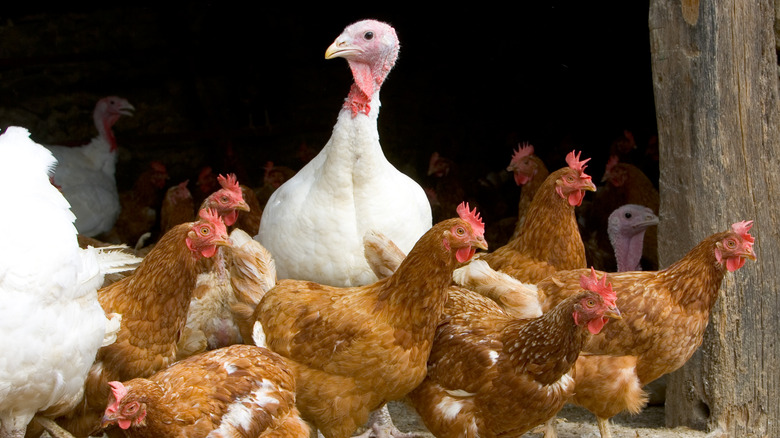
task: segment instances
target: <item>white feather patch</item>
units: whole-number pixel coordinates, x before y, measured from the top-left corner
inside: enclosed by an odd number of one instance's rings
[[[258,321],[256,321],[253,327],[253,340],[256,346],[267,348],[266,341],[266,336],[263,329],[262,324]]]

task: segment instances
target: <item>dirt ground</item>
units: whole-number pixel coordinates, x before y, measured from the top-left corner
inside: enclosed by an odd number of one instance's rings
[[[669,429],[664,427],[664,412],[662,406],[649,406],[640,414],[633,416],[626,414],[618,415],[612,419],[612,438],[704,438],[708,436],[705,432],[684,428]],[[559,438],[600,438],[595,419],[592,414],[585,410],[568,404],[559,414],[557,428]],[[398,429],[405,432],[420,432],[420,437],[434,437],[425,428],[418,416],[413,410],[398,402],[394,402],[389,404],[391,415]],[[524,434],[524,438],[542,438],[542,433],[528,433]]]

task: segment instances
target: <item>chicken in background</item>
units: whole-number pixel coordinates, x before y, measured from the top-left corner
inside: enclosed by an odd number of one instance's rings
[[[103,426],[118,425],[127,437],[176,437],[241,436],[257,438],[309,438],[309,426],[301,419],[295,404],[295,383],[291,369],[280,356],[264,348],[246,345],[235,345],[194,356],[178,362],[148,378],[137,378],[123,382],[110,381],[111,395],[102,420]]]
[[[430,187],[426,187],[425,191],[432,208],[432,215],[434,224],[453,216],[457,207],[466,197],[462,184],[462,176],[457,165],[452,159],[442,156],[437,152],[433,152],[430,158],[427,174],[431,183]]]
[[[444,311],[444,321],[437,329],[425,379],[408,397],[429,430],[438,437],[518,436],[555,416],[573,394],[574,388],[571,370],[587,339],[601,331],[609,318],[620,318],[620,312],[615,305],[616,295],[604,276],[599,282],[594,273],[590,276],[583,274],[580,279],[579,291],[536,319],[517,319],[508,315],[495,303],[479,294],[463,289],[452,289]]]
[[[188,188],[189,179],[169,188],[164,195],[161,207],[160,218],[160,234],[163,235],[176,225],[191,221],[195,213],[195,204],[192,194]]]
[[[503,272],[525,283],[537,283],[557,270],[581,268],[586,267],[585,251],[575,214],[575,208],[581,204],[586,191],[596,191],[595,186],[584,170],[589,159],[579,160],[580,154],[575,154],[573,150],[566,157],[567,166],[552,173],[545,179],[530,205],[525,220],[518,237],[491,253],[482,255],[478,258],[487,262],[494,270]]]
[[[0,219],[3,229],[9,231],[3,238],[3,249],[0,253],[0,324],[0,348],[3,352],[0,371],[0,437],[23,437],[34,415],[54,417],[73,408],[82,396],[86,377],[98,348],[114,341],[120,318],[108,320],[98,301],[97,290],[102,284],[105,274],[126,270],[141,261],[137,258],[111,248],[79,248],[74,222],[75,218],[66,199],[49,181],[57,162],[50,151],[31,140],[29,132],[22,127],[8,127],[0,137],[0,183],[4,202],[25,207],[25,217],[21,220],[17,215],[6,213]]]
[[[325,58],[346,58],[355,80],[339,114],[330,139],[318,155],[274,192],[265,207],[256,239],[273,254],[279,277],[313,281],[318,283],[340,286],[355,286],[373,283],[377,280],[363,256],[363,237],[368,230],[377,230],[387,235],[404,251],[408,251],[431,226],[431,208],[423,189],[409,177],[396,169],[385,157],[380,144],[377,127],[380,88],[395,63],[399,50],[399,43],[394,29],[387,24],[373,20],[365,20],[347,26],[326,51]]]
[[[115,170],[118,157],[118,146],[112,127],[123,115],[131,116],[135,108],[125,99],[114,96],[99,99],[94,109],[93,118],[98,134],[86,145],[74,147],[64,146],[46,146],[57,160],[58,164],[52,181],[61,191],[70,204],[72,212],[76,217],[75,225],[79,233],[92,238],[112,229],[121,209],[115,175]]]
[[[581,356],[576,365],[575,376],[575,394],[571,401],[596,414],[601,437],[610,437],[609,418],[624,410],[635,413],[644,408],[647,398],[642,388],[652,381],[681,367],[700,346],[725,273],[739,270],[747,259],[757,259],[753,250],[754,238],[749,233],[753,221],[734,223],[730,230],[713,234],[702,241],[680,260],[661,271],[629,271],[609,274],[610,282],[620,292],[619,305],[624,319],[609,324],[582,349],[587,352],[609,356]],[[577,280],[585,270],[558,271],[538,284],[540,299],[544,309],[548,309],[578,292]]]
[[[162,198],[162,191],[169,177],[165,165],[158,161],[152,161],[147,169],[139,175],[130,191],[119,193],[121,210],[112,230],[106,233],[103,237],[108,242],[123,243],[133,246],[138,249],[143,246],[144,241],[140,240],[143,235],[149,236],[159,221],[158,213]]]
[[[475,210],[470,211],[465,203],[458,208],[459,217],[441,222],[426,232],[391,276],[366,286],[339,288],[299,280],[281,280],[263,296],[251,318],[242,322],[242,332],[256,330],[258,321],[261,330],[253,337],[257,343],[264,341],[271,350],[289,359],[297,380],[297,403],[303,417],[321,431],[325,437],[347,437],[366,422],[370,411],[380,408],[388,401],[400,399],[422,381],[435,330],[446,300],[453,270],[472,258],[478,248],[485,249],[484,225]]]
[[[518,213],[516,225],[510,241],[518,237],[532,200],[544,181],[549,176],[549,172],[543,161],[534,153],[534,146],[524,141],[514,153],[506,171],[512,172],[516,184],[522,187],[520,198],[518,204]]]
[[[585,223],[583,233],[588,244],[586,248],[589,263],[599,269],[609,271],[617,270],[613,251],[608,234],[608,216],[617,208],[626,204],[636,204],[650,208],[654,214],[658,214],[660,203],[659,193],[650,180],[638,167],[632,164],[619,162],[617,156],[613,155],[608,162],[602,180],[605,184],[599,190],[588,205],[584,207],[583,216]],[[658,266],[657,241],[657,228],[649,228],[645,234],[642,254],[643,266],[645,270],[656,270]]]
[[[76,436],[85,436],[100,431],[101,420],[109,394],[108,382],[113,380],[124,381],[137,377],[147,377],[173,363],[176,358],[178,337],[184,327],[192,293],[202,266],[199,259],[215,256],[218,247],[230,244],[224,224],[215,211],[202,211],[199,220],[178,225],[163,236],[146,256],[133,274],[98,291],[98,299],[105,313],[114,312],[122,315],[122,323],[114,343],[99,349],[86,381],[84,396],[75,409],[57,419],[59,424]]]

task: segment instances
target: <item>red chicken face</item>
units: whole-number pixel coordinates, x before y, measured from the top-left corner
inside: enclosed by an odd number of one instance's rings
[[[202,204],[202,209],[215,209],[227,226],[233,225],[237,221],[239,211],[251,211],[248,205],[244,200],[242,191],[235,176],[231,174],[226,177],[219,175],[218,180],[222,187],[221,189],[211,194]]]
[[[571,206],[577,206],[581,205],[584,195],[585,190],[596,191],[596,187],[592,180],[591,176],[585,173],[586,163],[591,159],[579,160],[581,152],[575,155],[574,151],[571,151],[566,158],[567,163],[569,166],[560,178],[556,179],[556,191],[562,198],[566,199]]]
[[[145,424],[145,420],[147,412],[145,403],[136,399],[133,394],[128,395],[128,391],[121,382],[113,381],[109,383],[112,393],[109,398],[109,404],[106,409],[101,423],[103,428],[116,423],[122,429],[127,429],[132,426]]]
[[[715,245],[715,255],[717,262],[731,272],[735,271],[741,268],[747,259],[756,260],[755,254],[753,250],[754,238],[749,234],[749,230],[752,226],[752,221],[744,221],[732,224],[732,231]]]
[[[196,255],[201,255],[204,257],[212,257],[216,252],[218,246],[230,246],[230,240],[228,236],[225,224],[215,211],[210,209],[208,210],[203,209],[200,212],[201,219],[193,224],[186,238],[186,243],[189,249]]]
[[[461,219],[447,231],[444,234],[442,245],[448,251],[454,250],[456,259],[460,263],[464,263],[470,260],[475,253],[477,248],[487,250],[488,246],[484,238],[484,225],[479,214],[476,209],[470,210],[467,203],[461,203],[456,209]]]
[[[508,171],[513,172],[514,179],[517,185],[523,185],[528,183],[538,171],[537,163],[533,160],[531,156],[534,152],[533,146],[526,142],[521,143],[513,155],[507,170]]]
[[[609,319],[621,319],[620,312],[614,304],[611,304],[599,294],[594,292],[588,291],[584,297],[575,305],[575,309],[573,316],[575,324],[582,326],[587,326],[588,330],[594,335],[599,333]]]

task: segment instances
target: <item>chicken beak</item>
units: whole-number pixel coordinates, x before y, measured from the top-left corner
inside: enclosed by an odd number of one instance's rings
[[[101,429],[103,429],[113,424],[116,420],[113,415],[106,414],[102,417],[101,424]]]
[[[488,245],[486,241],[483,236],[480,236],[473,240],[472,245],[473,247],[484,250],[488,250]]]
[[[248,212],[250,211],[250,207],[249,206],[246,202],[242,200],[235,208],[237,210]]]
[[[598,190],[597,189],[595,185],[592,181],[592,179],[588,179],[586,183],[583,185],[582,189],[585,190],[594,192]]]
[[[617,320],[621,320],[622,316],[619,310],[616,306],[611,306],[604,312],[603,316],[609,318]]]
[[[212,242],[213,245],[220,246],[232,246],[232,240],[227,235],[223,235],[213,241]]]

